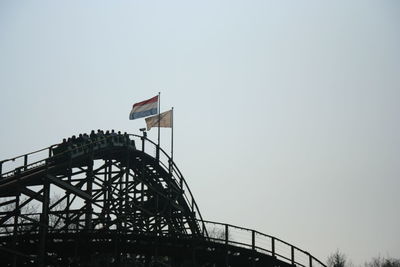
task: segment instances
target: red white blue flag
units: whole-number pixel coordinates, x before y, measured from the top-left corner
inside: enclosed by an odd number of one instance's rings
[[[139,118],[145,117],[159,113],[158,112],[158,104],[159,98],[160,97],[156,96],[154,97],[144,101],[140,102],[134,104],[129,116],[129,119],[132,120]]]

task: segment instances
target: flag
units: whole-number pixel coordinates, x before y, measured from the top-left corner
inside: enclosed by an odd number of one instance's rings
[[[158,104],[159,98],[160,97],[156,96],[154,97],[149,99],[141,102],[135,103],[133,106],[128,119],[133,120],[139,118],[145,117],[159,113],[158,112]]]
[[[146,120],[147,130],[149,130],[153,127],[158,127],[158,125],[161,127],[172,128],[173,122],[173,115],[172,110],[169,110],[158,115],[152,116],[145,119]],[[158,123],[159,117],[160,119],[160,123]]]

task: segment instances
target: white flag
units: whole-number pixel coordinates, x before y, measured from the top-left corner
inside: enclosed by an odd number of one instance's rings
[[[173,122],[173,115],[172,110],[170,110],[165,112],[164,112],[159,115],[155,115],[150,117],[148,117],[145,119],[147,127],[147,130],[149,130],[153,127],[158,127],[159,124],[160,127],[172,128]],[[160,119],[160,123],[158,124],[158,121],[159,117]]]

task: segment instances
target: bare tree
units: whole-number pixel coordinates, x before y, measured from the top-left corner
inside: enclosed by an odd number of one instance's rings
[[[62,201],[62,196],[57,194],[54,194],[50,199],[50,205],[52,208],[49,215],[49,226],[53,228],[62,228],[64,225],[64,219],[63,219],[58,215],[56,214],[64,210],[67,206],[65,201]]]
[[[0,227],[0,234],[4,234],[8,235],[14,233],[14,221],[16,217],[18,218],[17,231],[19,233],[26,233],[30,231],[37,231],[39,226],[40,220],[40,203],[30,201],[30,202],[21,207],[16,212],[16,207],[15,203],[11,203],[7,205],[0,206],[0,212],[5,213],[10,213],[17,212],[17,216],[12,216],[4,223]],[[49,216],[49,226],[53,228],[61,228],[64,224],[63,219],[56,213],[63,210],[66,205],[65,200],[63,203],[61,196],[57,195],[53,195],[50,200],[50,206],[52,206]],[[19,203],[25,203],[28,199],[27,197],[19,199]],[[12,198],[8,198],[3,200],[5,201],[12,200]]]
[[[15,203],[11,203],[0,207],[0,212],[5,213],[10,213],[8,214],[14,213],[18,214],[17,217],[18,221],[17,228],[17,232],[20,233],[28,232],[35,227],[34,221],[39,221],[39,216],[37,213],[38,208],[38,204],[30,203],[27,204],[17,210]],[[0,234],[6,234],[8,235],[14,233],[14,225],[15,215],[13,215],[0,226]],[[20,203],[26,202],[27,198],[21,198]],[[11,200],[13,198],[5,198],[4,201]]]
[[[327,263],[328,267],[348,267],[348,261],[346,255],[338,250],[332,254],[328,257]]]
[[[216,242],[225,242],[226,237],[228,240],[229,241],[233,241],[233,238],[230,231],[228,229],[228,233],[224,232],[227,230],[225,228],[211,227],[210,227],[207,229],[208,237],[212,239]]]
[[[384,258],[379,256],[374,258],[369,262],[365,263],[365,267],[400,267],[400,259],[390,258]]]
[[[209,228],[211,229],[207,229],[209,237],[215,239],[224,240],[225,238],[225,230],[223,229],[213,228]]]

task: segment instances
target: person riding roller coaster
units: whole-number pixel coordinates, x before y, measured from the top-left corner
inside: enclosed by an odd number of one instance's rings
[[[125,132],[123,135],[119,130],[117,134],[114,130],[104,132],[99,129],[96,133],[93,129],[90,134],[79,134],[77,138],[75,135],[67,139],[65,137],[61,143],[52,148],[52,153],[53,157],[67,156],[72,152],[86,151],[96,145],[102,145],[110,144],[108,145],[119,144],[130,145],[135,147],[134,140],[130,140],[129,135]]]

